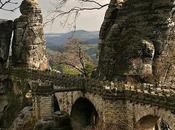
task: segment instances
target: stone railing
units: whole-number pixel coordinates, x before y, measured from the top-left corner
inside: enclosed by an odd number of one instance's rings
[[[32,80],[39,83],[45,83],[53,86],[54,91],[58,92],[61,91],[83,90],[85,85],[84,86],[85,80],[85,79],[81,77],[68,75],[61,74],[56,72],[48,71],[41,71],[33,70],[19,69],[15,68],[17,69],[9,69],[8,71],[12,78],[16,78],[20,80],[32,81],[30,80]]]
[[[165,108],[172,111],[174,114],[175,112],[175,86],[173,85],[167,85],[169,86],[159,84],[157,85],[143,83],[142,85],[141,83],[133,84],[116,82],[102,81],[91,79],[89,79],[67,75],[59,74],[55,72],[49,72],[51,71],[45,72],[32,70],[18,69],[11,69],[13,70],[9,70],[10,74],[14,77],[18,77],[20,79],[31,80],[49,84],[44,87],[41,87],[45,85],[41,85],[38,88],[37,92],[39,92],[43,94],[49,92],[53,93],[57,92],[70,91],[79,91],[88,92],[100,95],[101,96],[105,99],[110,100],[126,100],[135,103],[146,104]],[[52,89],[46,88],[50,86],[50,87]]]
[[[167,86],[159,84],[160,85],[146,84],[147,83],[139,84],[140,83],[131,85],[133,84],[117,83],[100,81],[90,80],[86,83],[85,84],[85,92],[95,93],[100,95],[104,98],[102,99],[117,101],[117,100],[121,100],[128,101],[135,104],[139,104],[146,105],[155,106],[160,108],[164,108],[171,111],[173,113],[175,113],[175,88],[172,84],[172,86]]]
[[[108,91],[112,93],[118,92],[129,91],[136,93],[141,93],[153,95],[170,97],[175,95],[175,84],[169,85],[164,85],[160,84],[156,85],[145,83],[128,84],[121,82],[115,82],[103,81],[92,79],[85,78],[78,76],[74,76],[61,74],[56,72],[48,71],[27,70],[25,70],[27,69],[9,69],[8,72],[10,73],[7,73],[13,77],[18,77],[19,79],[30,80],[45,82],[49,82],[56,87],[53,88],[57,89],[67,88],[82,88],[86,90],[87,91],[93,92],[96,91],[101,94],[102,94],[106,91]]]

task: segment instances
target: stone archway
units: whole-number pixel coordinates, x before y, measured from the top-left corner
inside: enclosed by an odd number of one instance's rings
[[[60,111],[60,107],[58,101],[57,102],[57,98],[54,94],[53,99],[53,103],[54,109],[53,107],[54,111],[55,112]]]
[[[98,114],[95,107],[92,102],[87,99],[88,98],[84,98],[80,97],[82,98],[77,99],[75,103],[73,104],[71,114],[72,124],[74,128],[78,129],[82,128],[93,127],[97,125],[98,121]]]
[[[158,126],[157,126],[159,119],[159,117],[157,116],[148,115],[143,117],[136,123],[135,128],[135,130],[158,130]]]
[[[171,129],[168,123],[163,119],[157,116],[153,115],[147,115],[143,117],[137,122],[136,122],[134,130],[171,130]]]
[[[170,130],[174,128],[175,128],[175,115],[170,111],[163,108],[157,107],[156,106],[136,104],[131,103],[128,107],[129,109],[129,111],[133,111],[134,113],[134,125],[135,123],[134,128],[135,128],[139,121],[140,123],[140,120],[145,119],[147,118],[144,118],[150,116],[159,118],[159,127],[161,126],[160,124],[162,120],[164,124],[168,125],[169,128],[170,126]],[[165,129],[161,129],[159,130],[163,130]]]

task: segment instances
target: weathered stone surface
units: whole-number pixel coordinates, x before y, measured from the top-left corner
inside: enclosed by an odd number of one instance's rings
[[[32,115],[32,107],[28,106],[29,107],[26,107],[19,113],[17,117],[13,122],[12,127],[11,125],[10,130],[25,130],[23,129],[27,130],[31,130],[30,126],[28,126],[30,125],[28,124],[33,125],[29,123],[33,122],[32,121],[33,116]]]
[[[12,32],[13,26],[13,22],[10,20],[6,20],[0,19],[0,70],[2,69],[4,65],[7,61],[9,55],[9,51],[11,39]]]
[[[36,119],[41,119],[34,129],[39,130],[60,128],[65,120],[59,116],[59,113],[54,113],[55,104],[54,95],[57,97],[57,104],[61,111],[65,111],[73,117],[74,109],[78,110],[76,118],[80,115],[85,114],[88,118],[78,118],[81,119],[87,119],[89,120],[87,125],[97,126],[106,130],[110,129],[127,130],[140,130],[144,123],[144,130],[148,130],[147,125],[151,126],[153,130],[158,119],[159,118],[165,120],[173,130],[175,127],[175,96],[174,85],[170,84],[154,84],[146,83],[114,82],[102,81],[77,77],[73,77],[66,75],[62,75],[55,72],[42,72],[34,70],[19,69],[10,69],[10,75],[16,79],[16,78],[23,82],[23,79],[30,81],[34,81],[38,80],[38,86],[32,87],[33,107],[33,113]],[[174,77],[174,71],[171,69],[174,64],[173,58],[174,54],[173,32],[174,32],[173,13],[173,3],[169,0],[154,1],[152,0],[126,0],[111,0],[111,3],[107,12],[105,18],[100,34],[101,44],[100,60],[97,72],[97,76],[101,79],[108,79],[112,80],[121,76],[145,76],[154,75],[159,80],[166,80],[171,81]],[[19,53],[14,53],[19,55],[19,60],[23,62],[17,62],[17,66],[21,64],[33,67],[35,60],[30,61],[29,59],[37,56],[40,51],[36,50],[41,47],[38,43],[42,42],[43,39],[37,37],[33,39],[33,32],[38,32],[39,25],[41,25],[41,22],[35,23],[30,21],[40,21],[38,17],[38,12],[34,1],[26,0],[21,11],[23,15],[19,18],[15,24],[17,28],[15,34],[18,41],[22,38],[22,42],[16,45],[16,51],[20,46]],[[21,121],[25,115],[20,115],[18,128],[24,129],[23,124]],[[153,123],[152,119],[148,121],[144,118],[150,115],[157,118]],[[43,66],[36,58],[37,65],[33,68],[41,68],[38,66]],[[78,106],[85,106],[85,109]],[[66,118],[69,124],[70,119]],[[25,60],[21,60],[24,55]],[[32,25],[32,31],[29,30]],[[166,66],[169,61],[170,65]],[[51,85],[43,85],[48,83]],[[25,35],[26,29],[28,30]],[[25,24],[27,28],[25,29]],[[40,56],[44,54],[43,52]]]
[[[64,112],[56,112],[55,114],[54,112],[53,118],[43,118],[36,123],[34,130],[72,130],[71,122],[70,119],[69,115]]]
[[[35,126],[34,130],[49,130],[47,129],[53,130],[54,128],[54,123],[53,119],[42,119],[38,121]]]
[[[121,1],[117,0],[111,0],[109,7],[106,13],[105,17],[100,33],[100,37],[101,43],[99,44],[100,52],[99,63],[97,71],[97,77],[101,79],[110,79],[108,80],[120,79],[117,77],[126,76],[147,76],[154,75],[157,81],[164,81],[170,82],[175,79],[175,72],[174,74],[175,66],[175,57],[174,30],[174,5],[173,1],[169,0],[161,0],[157,1],[149,0],[126,0]]]
[[[25,92],[24,88],[23,90],[20,89],[22,88],[19,83],[15,82],[12,83],[12,80],[8,79],[4,79],[4,81],[0,81],[1,88],[2,90],[0,92],[0,114],[2,116],[0,120],[0,128],[4,128],[5,129],[9,128],[19,112],[20,112],[22,108],[28,104],[28,100],[27,102],[26,99],[25,100],[22,94],[22,91],[25,93]],[[24,83],[23,84],[24,86]]]
[[[48,69],[48,64],[46,56],[46,50],[44,34],[43,30],[41,10],[36,0],[23,0],[23,1],[20,7],[20,10],[22,14],[19,18],[16,19],[14,23],[15,25],[15,29],[13,41],[13,48],[12,46],[13,52],[13,58],[14,66],[20,66],[44,70]]]
[[[153,116],[159,117],[164,120],[168,123],[171,129],[175,128],[175,106],[174,99],[175,101],[175,96],[174,86],[168,86],[161,84],[139,83],[132,83],[116,82],[102,81],[71,76],[59,74],[55,72],[48,72],[50,71],[43,72],[35,70],[17,69],[11,70],[11,74],[18,79],[23,79],[23,77],[27,77],[24,80],[35,81],[35,82],[31,82],[33,102],[34,115],[40,117],[37,119],[46,118],[54,118],[54,108],[58,106],[60,111],[64,111],[68,113],[73,117],[73,112],[74,110],[78,110],[79,112],[80,118],[84,123],[83,119],[92,119],[90,125],[94,126],[95,123],[97,127],[104,128],[104,130],[112,129],[127,130],[135,130],[136,124],[146,116],[152,115]],[[94,113],[89,114],[86,110],[95,110],[89,106],[94,106],[98,116],[94,116]],[[87,112],[86,118],[81,118],[81,116]],[[76,109],[81,107],[81,106],[86,106],[85,109]],[[85,100],[92,104],[87,106]],[[57,100],[57,105],[56,105],[55,101],[54,95]],[[45,128],[45,125],[38,128]],[[145,125],[149,124],[150,120]],[[39,79],[41,81],[36,82]],[[79,116],[74,116],[75,117],[79,117]],[[85,99],[84,101],[81,99]]]
[[[0,95],[0,121],[2,121],[2,118],[4,113],[3,113],[5,108],[8,104],[8,101],[7,96],[3,95]],[[2,125],[1,122],[0,125]]]

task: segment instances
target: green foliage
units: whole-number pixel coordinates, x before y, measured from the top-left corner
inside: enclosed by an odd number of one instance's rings
[[[81,74],[79,72],[79,71],[69,66],[65,65],[61,65],[62,72],[66,74],[78,76],[77,75]]]
[[[87,77],[91,77],[91,75],[95,67],[95,66],[92,62],[88,61],[85,63],[85,69],[87,76]]]
[[[61,72],[65,74],[77,76],[77,75],[85,77],[91,77],[91,74],[95,67],[95,63],[92,57],[94,57],[95,51],[97,47],[95,46],[97,45],[89,45],[83,44],[77,39],[72,39],[64,46],[62,52],[53,52],[49,51],[48,57],[49,55],[50,63],[49,61],[51,68],[52,68]],[[89,48],[93,48],[93,49],[89,51],[90,55],[88,54],[87,53],[89,49]],[[91,53],[92,50],[92,55]]]
[[[66,65],[62,64],[61,66],[60,64],[63,73],[70,75],[78,76],[79,75],[83,75],[81,72],[74,68],[68,65]],[[85,63],[85,69],[84,70],[81,68],[80,68],[82,72],[86,73],[86,77],[91,77],[91,75],[95,67],[95,66],[92,62],[88,61],[86,62]]]

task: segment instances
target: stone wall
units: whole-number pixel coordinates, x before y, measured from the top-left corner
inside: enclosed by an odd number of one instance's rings
[[[7,62],[9,54],[10,46],[11,39],[13,27],[13,22],[10,20],[4,20],[0,19],[0,70],[1,72],[4,67],[5,67],[5,63]]]
[[[60,110],[68,113],[71,114],[71,110],[73,105],[78,98],[83,97],[84,97],[82,92],[80,91],[76,91],[72,92],[67,92],[55,93],[55,95],[57,99],[60,109]]]
[[[99,118],[99,126],[104,128],[116,128],[126,130],[134,130],[135,126],[139,120],[143,117],[148,115],[152,115],[158,117],[167,121],[170,126],[174,129],[174,122],[175,106],[174,99],[175,91],[173,85],[159,84],[156,85],[148,83],[133,83],[101,81],[92,79],[88,79],[79,77],[75,77],[67,75],[57,74],[59,73],[49,71],[45,72],[38,71],[34,70],[30,70],[18,69],[14,69],[10,70],[11,74],[14,77],[22,79],[28,81],[33,81],[37,84],[33,87],[33,92],[34,104],[35,108],[34,109],[36,115],[42,111],[45,111],[46,116],[54,113],[53,109],[54,109],[53,101],[54,93],[57,98],[58,103],[61,111],[64,111],[70,114],[74,105],[77,100],[81,98],[85,98],[91,102],[95,108],[98,114]],[[36,82],[39,78],[41,81]],[[45,102],[49,100],[49,103],[45,103]],[[41,97],[43,101],[41,103]],[[149,124],[148,122],[145,123]]]
[[[67,113],[71,114],[72,107],[76,101],[80,98],[86,98],[94,105],[96,109],[99,114],[100,115],[101,115],[103,111],[102,112],[103,106],[103,100],[101,96],[90,93],[84,93],[79,91],[75,91],[73,92],[63,92],[57,93],[55,94],[57,98],[58,103],[60,107],[60,110],[63,111],[67,112]]]
[[[104,116],[103,117],[103,112],[105,109],[105,105],[104,105],[105,103],[101,96],[100,96],[97,94],[87,93],[89,92],[85,93],[78,91],[76,91],[72,92],[63,92],[57,93],[55,94],[57,98],[58,103],[60,107],[60,111],[63,111],[69,113],[70,116],[72,113],[73,108],[76,102],[77,101],[82,98],[84,98],[90,101],[95,108],[98,115],[98,118],[96,123],[97,127],[103,127],[101,126],[105,123],[104,119],[108,118]],[[80,113],[83,114],[85,113]],[[92,115],[87,115],[90,116]],[[80,105],[79,107],[81,107]],[[77,116],[79,116],[78,114]]]
[[[44,96],[43,95],[41,96],[41,95],[33,98],[33,107],[34,117],[36,117],[36,119],[46,118],[48,117],[52,117],[53,113],[53,102],[52,98],[53,98],[51,95],[49,96],[50,95]]]
[[[129,112],[131,112],[130,116],[132,113],[133,115],[133,124],[135,124],[134,129],[135,130],[135,128],[138,122],[145,117],[148,116],[158,117],[158,118],[163,120],[169,125],[171,129],[174,129],[175,127],[175,115],[173,114],[168,110],[152,106],[148,105],[140,104],[138,104],[127,102],[127,108]],[[144,122],[148,124],[150,123],[148,119],[147,122]],[[146,130],[148,129],[144,129],[142,130]]]
[[[156,124],[159,125],[159,119],[161,119],[165,121],[169,126],[172,130],[173,129],[175,128],[175,115],[173,115],[170,111],[156,107],[144,104],[140,104],[128,102],[129,101],[119,100],[114,101],[110,100],[105,100],[104,106],[103,113],[104,128],[108,129],[127,130],[136,130],[137,124],[141,119],[144,123],[146,125],[151,128],[151,126],[155,128]],[[143,118],[147,116],[150,116],[157,117],[157,120],[152,125],[153,121],[151,118],[147,118],[149,119],[143,121]],[[143,125],[137,130],[148,130],[148,128],[144,128],[144,125]]]
[[[130,111],[128,111],[128,107],[127,106],[126,101],[122,100],[115,100],[117,101],[111,100],[105,100],[103,112],[103,120],[104,124],[103,126],[105,130],[109,128],[113,130],[115,129],[120,130],[134,130],[133,127],[133,123],[132,119],[133,117],[133,113]]]
[[[152,116],[157,118],[164,120],[169,124],[171,128],[175,128],[174,119],[175,121],[174,110],[175,106],[173,102],[173,97],[169,96],[165,98],[160,92],[159,94],[159,89],[154,88],[154,86],[141,86],[143,87],[137,85],[137,87],[131,86],[130,90],[123,90],[122,85],[118,86],[118,90],[114,89],[110,89],[106,85],[107,90],[103,90],[102,87],[95,87],[92,82],[90,83],[86,83],[85,91],[72,91],[70,88],[70,92],[66,91],[57,91],[55,94],[60,110],[68,113],[71,115],[72,110],[77,100],[81,98],[85,98],[91,102],[95,108],[98,114],[99,119],[96,125],[101,128],[107,129],[110,128],[110,129],[135,130],[136,125],[143,117],[148,116]],[[48,97],[49,92],[55,92],[50,89],[51,87],[42,86],[38,89],[34,89],[39,92],[33,94],[36,96],[35,100],[40,102],[34,102],[35,106],[38,106],[36,110],[40,113],[46,112],[44,116],[49,116],[54,114],[54,108],[53,100],[53,95]],[[149,126],[153,125],[154,127],[157,123],[157,120],[154,124],[150,124],[151,120],[148,118],[144,123]],[[157,91],[159,96],[155,96]],[[38,94],[43,94],[43,96],[39,96]],[[58,87],[62,90],[61,86]],[[40,99],[45,95],[46,94],[44,98]],[[151,90],[156,89],[156,91]],[[47,103],[49,99],[49,104]],[[142,130],[147,130],[146,128]],[[48,107],[53,107],[51,108]]]
[[[100,52],[99,63],[96,77],[105,80],[123,80],[124,77],[130,76],[134,77],[139,76],[143,81],[147,79],[147,77],[152,77],[151,80],[155,80],[156,82],[163,81],[170,82],[174,81],[174,58],[175,54],[174,33],[174,5],[173,1],[169,0],[157,0],[159,1],[146,0],[142,1],[138,0],[122,0],[124,1],[116,0],[111,0],[110,4],[105,16],[104,21],[101,28],[100,35],[100,39],[101,41],[99,45]],[[148,80],[147,82],[152,82]]]
[[[139,101],[135,99],[134,98],[135,102],[131,102],[123,99],[116,99],[112,97],[108,96],[108,98],[104,98],[97,94],[95,94],[87,92],[83,94],[83,93],[76,91],[72,92],[64,92],[56,93],[57,100],[60,107],[60,111],[63,111],[68,113],[71,114],[72,108],[76,101],[80,98],[85,98],[89,100],[92,103],[96,110],[98,114],[99,119],[97,123],[97,127],[104,128],[104,130],[108,129],[131,130],[135,130],[136,125],[143,117],[148,116],[158,117],[158,118],[155,124],[152,124],[155,126],[158,120],[158,119],[162,119],[168,123],[171,128],[175,128],[175,118],[174,114],[170,111],[166,109],[158,107],[159,106],[152,106],[149,104],[145,103],[139,103]],[[151,126],[151,124],[150,123],[151,119],[147,119],[144,123]],[[42,109],[46,110],[47,106],[46,107]],[[148,129],[144,129],[142,130],[146,130]]]
[[[54,101],[53,99],[53,95],[52,90],[53,92],[53,87],[47,84],[44,85],[42,84],[31,83],[33,104],[33,108],[34,116],[37,120],[40,119],[50,117],[54,116],[53,115],[54,110],[53,105]]]
[[[19,18],[15,19],[14,24],[15,28],[14,33],[13,44],[12,48],[13,60],[14,66],[19,67],[24,67],[33,68],[37,69],[44,70],[48,69],[48,65],[46,55],[46,48],[44,35],[42,21],[43,21],[41,13],[41,9],[40,9],[38,4],[37,1],[29,0],[23,0],[21,5],[20,7],[20,11],[22,15]]]

